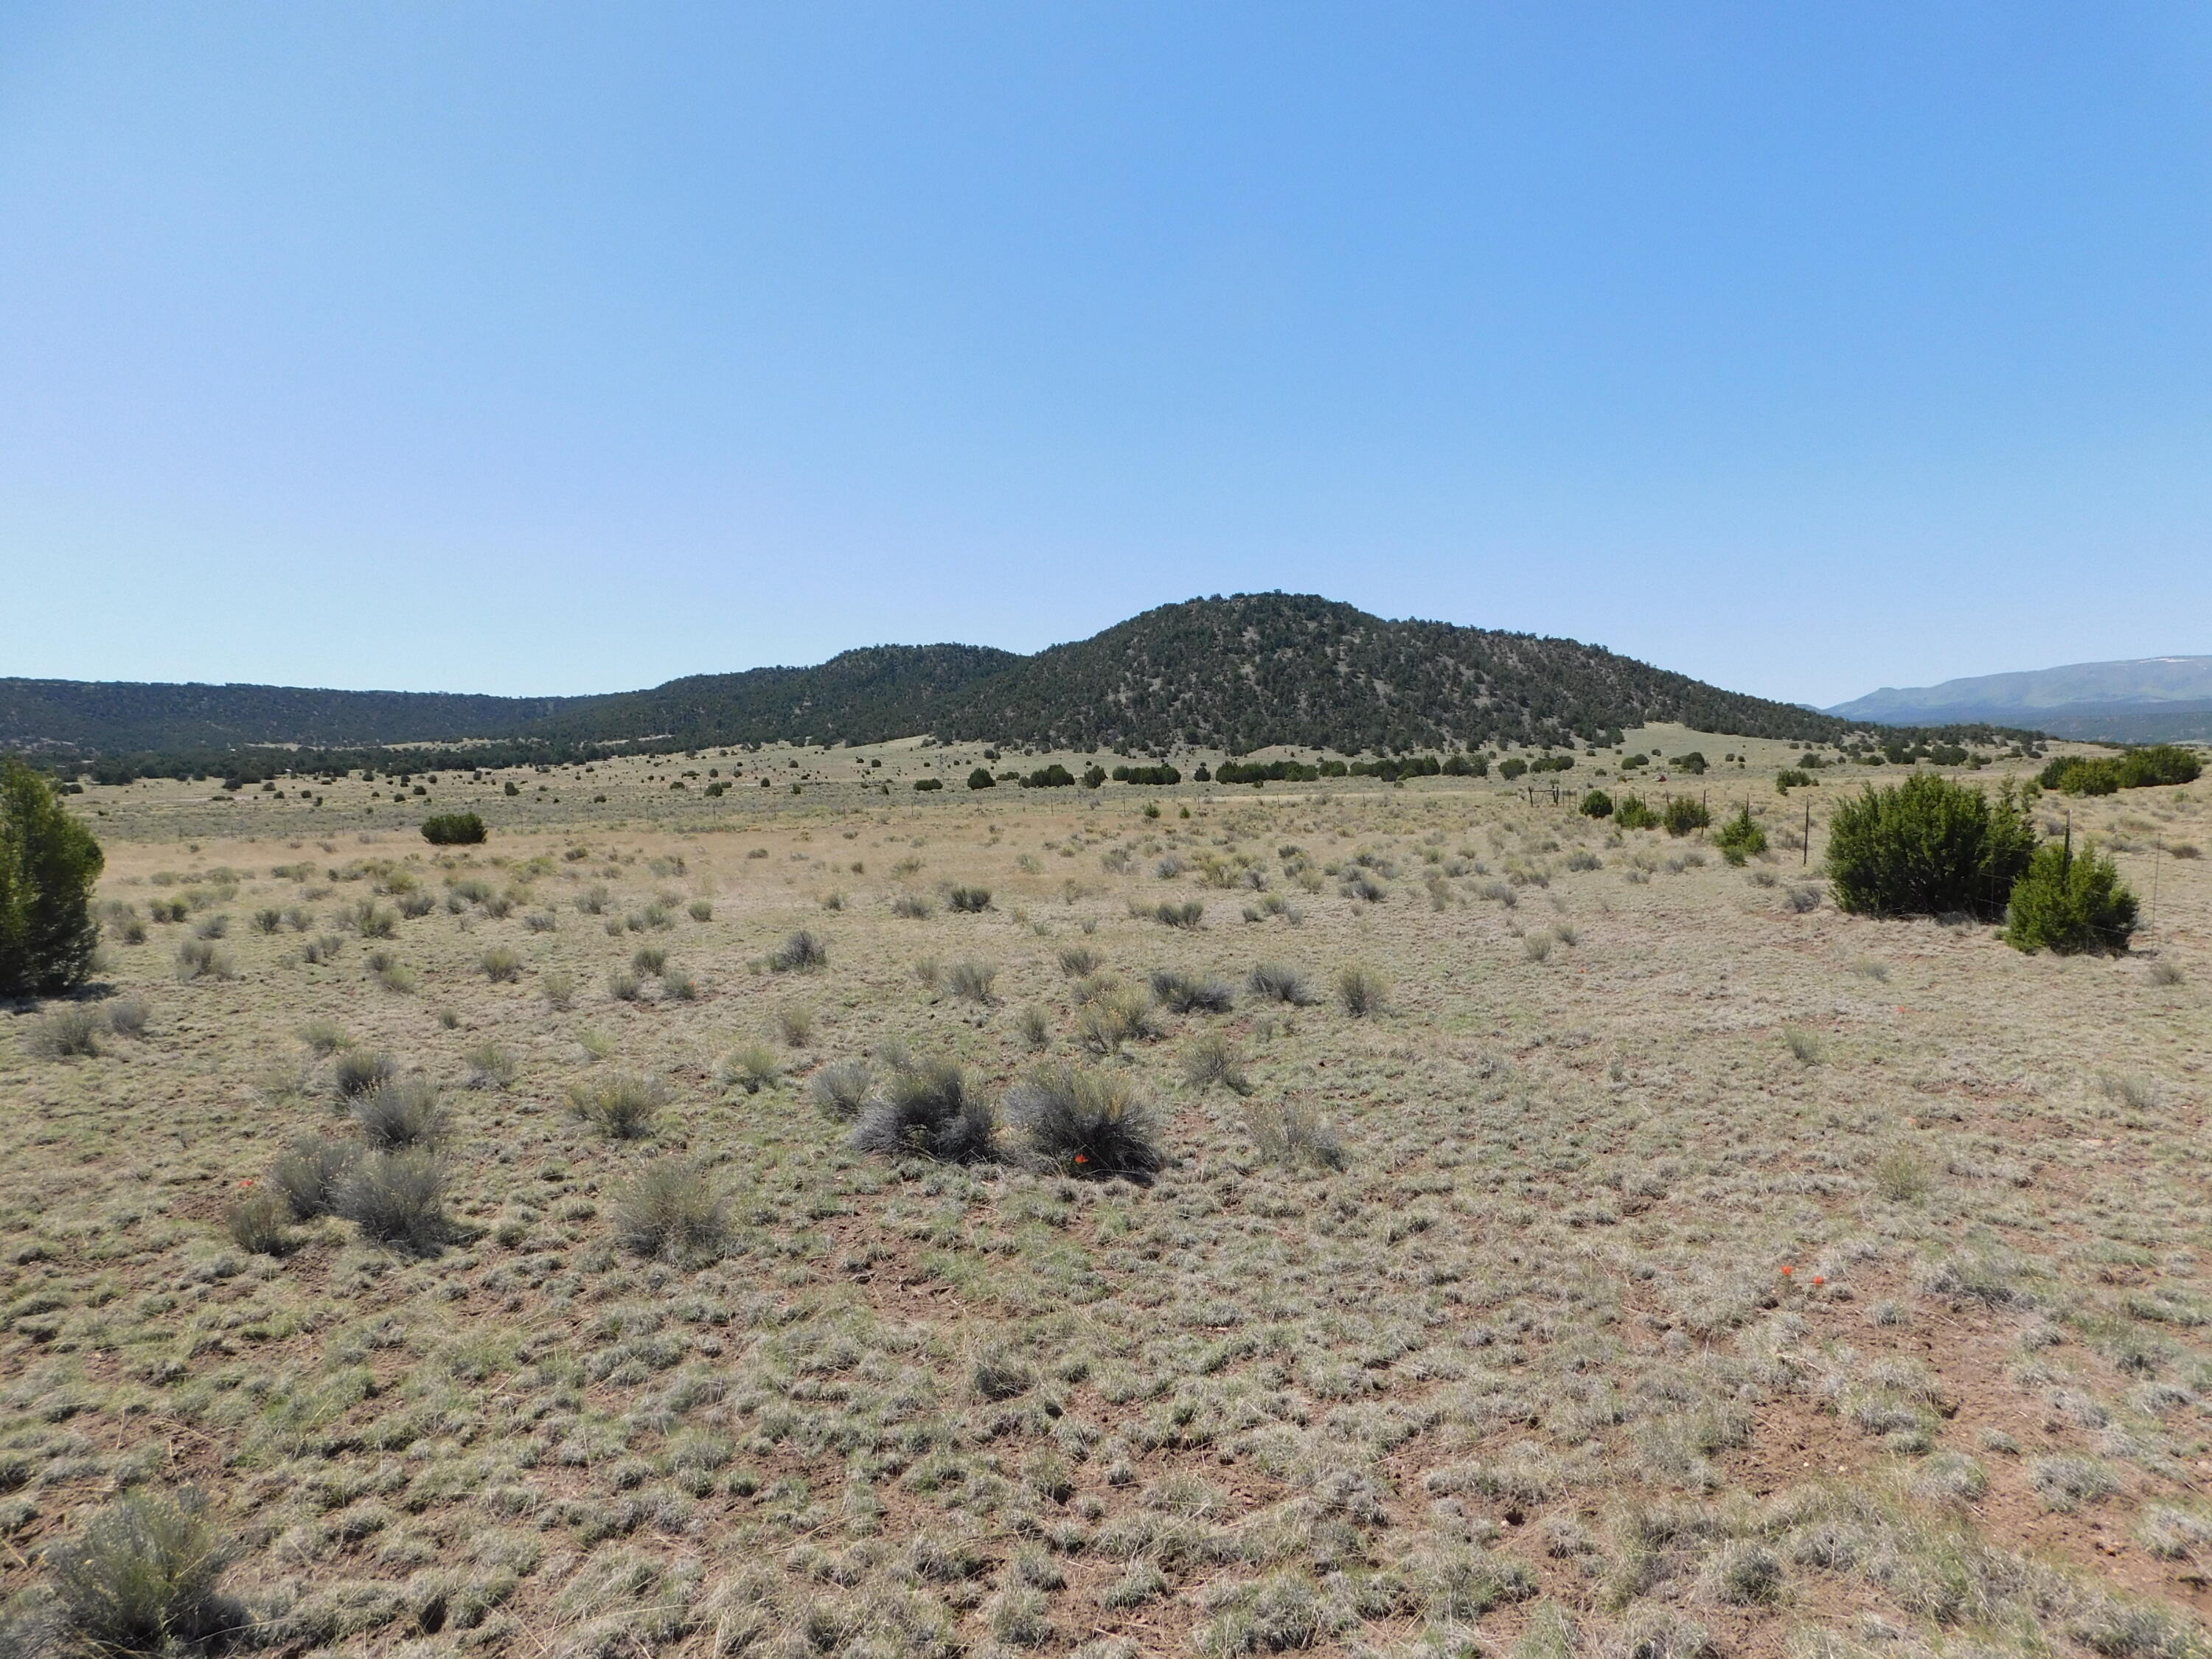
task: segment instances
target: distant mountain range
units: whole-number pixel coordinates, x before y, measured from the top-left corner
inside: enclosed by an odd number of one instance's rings
[[[296,744],[330,753],[391,744],[490,741],[539,754],[578,753],[617,742],[674,750],[758,742],[865,743],[915,735],[1093,750],[1205,746],[1239,752],[1278,744],[1349,752],[1591,740],[1656,720],[1717,733],[1832,741],[1851,724],[1829,714],[1732,692],[1577,641],[1421,621],[1388,621],[1318,596],[1264,593],[1197,599],[1155,609],[1088,639],[1026,655],[964,645],[879,646],[847,652],[822,665],[684,678],[647,690],[579,697],[520,699],[436,694],[0,679],[0,745],[66,758],[233,752],[254,745]]]
[[[2042,670],[1957,678],[1928,688],[1886,688],[1825,711],[1850,720],[1917,726],[1978,722],[2036,728],[2060,737],[2129,742],[2212,740],[2212,656],[2175,656],[2073,665]]]

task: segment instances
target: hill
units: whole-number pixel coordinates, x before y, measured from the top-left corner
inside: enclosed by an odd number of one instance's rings
[[[2033,726],[2061,736],[2134,742],[2212,738],[2212,656],[2172,656],[2063,665],[2047,669],[1958,678],[1925,688],[1886,688],[1826,711],[1848,720],[1899,725],[1985,722]]]
[[[1197,599],[1157,608],[1091,637],[1026,656],[969,645],[881,646],[846,652],[822,665],[689,677],[637,693],[538,699],[222,686],[0,681],[0,744],[73,757],[169,754],[291,743],[330,752],[388,744],[499,740],[558,755],[622,742],[681,749],[758,742],[865,743],[918,734],[1091,750],[1212,745],[1240,752],[1275,744],[1352,751],[1568,742],[1664,720],[1717,733],[1827,741],[1849,724],[1827,714],[1735,693],[1578,641],[1417,620],[1389,621],[1316,596],[1266,593]]]

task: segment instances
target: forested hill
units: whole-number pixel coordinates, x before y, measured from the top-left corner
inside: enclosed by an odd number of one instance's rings
[[[1419,621],[1389,621],[1316,596],[1267,593],[1198,599],[1155,609],[1085,640],[1026,656],[970,645],[883,646],[848,651],[819,665],[690,677],[639,692],[544,699],[220,686],[0,680],[0,744],[68,758],[226,751],[258,744],[296,744],[328,753],[394,744],[499,739],[522,752],[573,753],[617,742],[679,749],[777,741],[859,744],[919,734],[1094,750],[1202,745],[1242,752],[1277,744],[1348,753],[1584,740],[1661,720],[1723,734],[1832,740],[1851,723],[1810,709],[1734,693],[1577,641]]]
[[[1069,746],[1155,748],[1185,743],[1243,751],[1270,744],[1360,750],[1567,741],[1660,720],[1717,732],[1822,740],[1845,731],[1848,722],[1799,707],[1727,691],[1578,641],[1418,621],[1387,621],[1318,596],[1267,593],[1193,600],[1151,611],[1083,641],[1052,647],[975,684],[945,706],[942,734]]]

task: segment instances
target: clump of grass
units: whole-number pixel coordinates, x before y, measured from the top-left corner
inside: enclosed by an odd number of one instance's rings
[[[1248,986],[1255,995],[1294,1006],[1310,1006],[1316,999],[1304,977],[1296,970],[1284,964],[1264,963],[1255,965],[1248,978]]]
[[[333,1212],[339,1187],[362,1151],[359,1142],[311,1133],[298,1139],[272,1164],[267,1184],[283,1197],[295,1219],[308,1220]]]
[[[787,1006],[778,1010],[775,1018],[780,1035],[787,1044],[793,1048],[805,1047],[814,1035],[815,1018],[812,1009],[796,1004]]]
[[[2157,987],[2170,987],[2181,984],[2185,977],[2179,964],[2162,960],[2152,963],[2147,972],[2148,982]]]
[[[1155,1037],[1161,1034],[1152,1018],[1152,1002],[1147,992],[1138,988],[1117,985],[1103,988],[1085,1001],[1077,1018],[1077,1035],[1085,1047],[1100,1056],[1115,1052],[1123,1042]]]
[[[174,957],[177,977],[186,983],[203,979],[229,981],[239,977],[230,953],[218,949],[213,942],[196,937],[179,941]]]
[[[641,1139],[652,1133],[655,1118],[671,1098],[667,1086],[658,1078],[625,1074],[612,1074],[569,1089],[570,1099],[576,1114],[611,1140]]]
[[[1194,1012],[1226,1013],[1234,1006],[1234,988],[1224,978],[1191,975],[1163,969],[1152,974],[1150,982],[1154,998],[1178,1015]]]
[[[137,997],[125,997],[110,1005],[106,1011],[106,1021],[108,1030],[116,1036],[132,1039],[143,1038],[149,1018],[148,1005]]]
[[[1361,964],[1348,964],[1339,970],[1334,980],[1336,1000],[1346,1013],[1356,1018],[1364,1018],[1386,1012],[1391,990],[1388,980],[1376,970]]]
[[[793,933],[769,957],[769,965],[775,972],[808,971],[823,967],[829,959],[823,943],[809,931],[802,929]]]
[[[1014,1088],[1006,1100],[1009,1119],[1022,1131],[1033,1154],[1050,1167],[1073,1176],[1095,1180],[1116,1176],[1146,1182],[1168,1162],[1154,1110],[1127,1077],[1073,1066],[1038,1068]]]
[[[1098,952],[1088,946],[1078,944],[1063,947],[1057,954],[1058,963],[1064,974],[1072,978],[1079,978],[1097,972],[1103,964],[1103,958]]]
[[[519,953],[510,947],[501,945],[489,948],[481,954],[478,965],[487,979],[495,983],[512,982],[520,977],[523,963]]]
[[[348,1049],[338,1054],[333,1067],[332,1079],[334,1090],[342,1100],[349,1100],[377,1089],[397,1076],[399,1067],[392,1056],[380,1051]]]
[[[633,1254],[689,1264],[709,1257],[718,1250],[727,1237],[727,1205],[706,1174],[690,1161],[668,1158],[648,1165],[634,1177],[614,1206],[613,1228],[617,1241]]]
[[[997,970],[995,965],[974,959],[963,959],[952,963],[945,971],[945,983],[955,997],[984,1005],[991,1004]]]
[[[957,913],[975,914],[989,909],[992,902],[992,894],[990,889],[972,885],[954,885],[946,891],[946,902],[949,908]]]
[[[775,1085],[781,1079],[781,1066],[773,1051],[763,1044],[752,1043],[735,1050],[724,1060],[720,1074],[725,1085],[742,1087],[748,1095]]]
[[[96,1010],[87,1005],[73,1004],[54,1009],[33,1024],[24,1042],[29,1052],[41,1058],[54,1059],[96,1056],[100,1051],[99,1038],[104,1022]]]
[[[1017,1029],[1024,1045],[1033,1051],[1041,1051],[1050,1044],[1052,1032],[1050,1020],[1046,1010],[1034,1005],[1023,1010],[1017,1021]]]
[[[334,1211],[359,1227],[365,1237],[392,1248],[421,1255],[434,1254],[451,1237],[454,1228],[443,1206],[446,1172],[442,1161],[428,1149],[418,1146],[395,1152],[373,1152],[364,1155],[339,1182]]]
[[[698,899],[691,902],[687,908],[687,913],[694,922],[703,923],[712,921],[714,908],[711,902],[704,899]]]
[[[270,1185],[249,1186],[249,1189],[229,1205],[225,1213],[225,1230],[234,1243],[251,1253],[280,1257],[289,1253],[295,1242],[287,1224],[291,1218],[291,1206],[284,1193]]]
[[[913,894],[902,894],[893,898],[890,908],[895,915],[908,919],[927,919],[933,912],[933,906],[927,897]]]
[[[615,969],[609,974],[607,983],[610,994],[617,1001],[634,1002],[640,999],[643,988],[642,980],[635,974],[625,969]]]
[[[264,935],[273,935],[279,932],[283,925],[283,915],[280,908],[273,907],[258,908],[252,918],[252,926],[256,933]]]
[[[696,1000],[700,994],[697,981],[689,972],[679,969],[672,969],[663,976],[662,984],[664,1000],[687,1002]]]
[[[513,1054],[495,1042],[487,1042],[471,1048],[463,1057],[469,1069],[468,1085],[471,1089],[503,1091],[511,1087],[518,1077],[520,1067]]]
[[[362,900],[343,912],[344,921],[362,939],[389,939],[394,936],[398,918],[394,911],[368,900]]]
[[[371,1147],[398,1150],[436,1140],[442,1129],[443,1115],[437,1088],[426,1078],[393,1079],[353,1098],[349,1111]]]
[[[543,975],[538,982],[539,992],[550,1007],[557,1012],[565,1012],[573,1006],[577,988],[574,976],[564,971],[554,970]]]
[[[921,1156],[949,1162],[972,1162],[991,1157],[997,1116],[992,1103],[973,1087],[964,1070],[953,1061],[939,1060],[902,1066],[890,1079],[881,1098],[869,1104],[860,1115],[852,1141],[856,1150],[887,1157]]]
[[[1252,1104],[1244,1109],[1245,1127],[1262,1158],[1288,1168],[1311,1167],[1342,1170],[1349,1158],[1339,1135],[1310,1106],[1295,1102],[1273,1104]]]
[[[379,949],[369,953],[366,959],[368,968],[385,989],[400,994],[412,994],[419,986],[418,976],[398,960],[392,951]]]
[[[850,1058],[823,1067],[811,1080],[810,1091],[819,1111],[834,1121],[849,1121],[857,1118],[865,1105],[874,1079],[872,1071],[864,1060]]]
[[[162,1655],[199,1651],[243,1629],[247,1622],[242,1609],[220,1592],[220,1583],[234,1553],[215,1533],[198,1494],[189,1490],[174,1497],[137,1492],[103,1509],[76,1534],[48,1548],[45,1554],[63,1625],[76,1644],[95,1655]]]
[[[1541,929],[1525,936],[1522,942],[1524,957],[1532,963],[1542,963],[1548,959],[1554,940],[1551,933]]]
[[[1197,1039],[1182,1052],[1182,1066],[1186,1081],[1201,1091],[1218,1083],[1240,1096],[1249,1094],[1252,1086],[1243,1069],[1243,1059],[1235,1045],[1225,1036],[1209,1033]]]
[[[1822,1056],[1822,1044],[1817,1033],[1796,1026],[1784,1027],[1783,1034],[1784,1044],[1794,1057],[1802,1063],[1808,1066],[1819,1063]]]
[[[558,930],[558,917],[550,910],[534,911],[524,918],[524,925],[528,931],[536,933],[551,933]]]
[[[1150,913],[1152,919],[1165,926],[1185,930],[1194,930],[1201,927],[1204,912],[1202,902],[1192,900],[1180,902],[1163,901],[1153,907]]]
[[[638,975],[649,977],[660,975],[666,966],[668,953],[665,948],[656,945],[640,945],[632,957],[631,966]]]

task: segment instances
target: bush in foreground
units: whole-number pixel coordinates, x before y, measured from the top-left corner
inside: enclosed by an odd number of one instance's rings
[[[336,1196],[335,1212],[357,1225],[368,1238],[415,1255],[433,1255],[447,1242],[453,1229],[443,1206],[446,1172],[441,1160],[425,1148],[414,1148],[400,1152],[374,1152],[361,1158],[340,1182]]]
[[[769,965],[775,972],[810,971],[823,967],[828,961],[826,948],[818,938],[803,928],[793,933],[769,958]]]
[[[100,1510],[77,1534],[47,1549],[46,1558],[66,1629],[94,1654],[171,1654],[200,1650],[243,1626],[244,1612],[218,1589],[231,1553],[213,1531],[198,1494],[188,1492],[176,1498],[137,1492]]]
[[[1352,964],[1340,969],[1334,982],[1337,1000],[1345,1012],[1355,1018],[1363,1018],[1385,1012],[1391,988],[1382,974],[1363,965]]]
[[[617,1074],[570,1089],[571,1103],[577,1114],[611,1140],[642,1139],[652,1132],[654,1118],[669,1099],[669,1090],[658,1078]]]
[[[2035,832],[2014,791],[2008,785],[1993,800],[1981,791],[1934,775],[1922,775],[1894,787],[1873,788],[1839,805],[1831,823],[1827,858],[1836,902],[1847,912],[1888,916],[1962,912],[1989,921],[2002,915],[2014,884],[2026,871],[2034,849]]]
[[[2125,951],[2137,918],[2137,900],[2121,881],[2115,863],[2087,847],[2076,856],[2059,844],[2038,848],[2011,890],[2006,942],[2024,951],[2047,949],[2057,954]]]
[[[47,779],[15,757],[0,758],[0,995],[53,994],[82,986],[91,973],[99,927],[90,911],[90,893],[104,864],[104,854],[89,831],[62,809]]]
[[[997,1116],[991,1103],[974,1090],[964,1070],[953,1061],[934,1060],[902,1067],[890,1079],[882,1098],[869,1104],[861,1113],[852,1141],[856,1150],[888,1157],[920,1156],[947,1162],[974,1162],[991,1157]]]
[[[1765,831],[1752,817],[1747,804],[1736,816],[1725,823],[1716,837],[1716,843],[1730,865],[1741,866],[1748,857],[1765,851],[1769,843]]]
[[[1670,836],[1680,837],[1708,827],[1711,823],[1710,812],[1702,801],[1683,794],[1668,802],[1663,816],[1664,827]]]
[[[1128,1080],[1120,1075],[1072,1066],[1054,1066],[1037,1069],[1008,1095],[1007,1114],[1039,1158],[1063,1173],[1082,1178],[1147,1180],[1167,1164],[1153,1111]]]
[[[1595,818],[1606,818],[1614,812],[1614,803],[1611,796],[1602,789],[1593,788],[1585,794],[1579,805],[1581,814]]]
[[[425,840],[434,845],[469,845],[483,843],[487,838],[486,828],[479,815],[471,812],[434,815],[425,820],[420,830]]]

